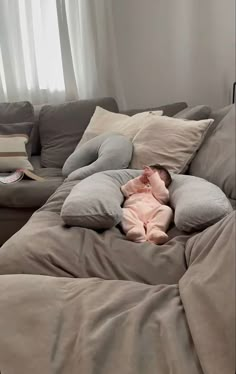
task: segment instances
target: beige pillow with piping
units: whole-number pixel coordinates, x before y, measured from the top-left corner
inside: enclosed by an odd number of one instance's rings
[[[27,135],[19,134],[15,134],[13,135],[0,135],[0,172],[9,172],[14,171],[21,168],[31,170],[33,170],[33,167],[29,161],[26,150],[26,145],[29,139]]]
[[[114,113],[97,106],[88,126],[85,131],[83,136],[78,146],[83,144],[93,138],[106,132],[110,132],[120,134],[125,136],[129,139],[132,140],[137,133],[148,124],[151,118],[162,115],[164,111],[159,111],[143,112],[130,116],[123,114],[118,113]]]
[[[170,171],[177,173],[183,173],[186,169],[197,151],[201,145],[209,127],[213,123],[212,119],[197,121],[191,121],[163,116],[154,116],[147,126],[139,131],[133,139],[133,147],[134,145],[133,155],[130,167],[136,169],[142,169],[144,165],[149,165],[158,163],[166,167]]]

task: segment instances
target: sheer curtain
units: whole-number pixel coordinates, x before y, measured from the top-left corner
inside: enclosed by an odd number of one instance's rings
[[[82,98],[91,98],[106,95],[112,95],[122,102],[122,95],[113,29],[111,2],[106,0],[0,0],[0,101],[6,101],[29,100],[34,103],[60,102]]]

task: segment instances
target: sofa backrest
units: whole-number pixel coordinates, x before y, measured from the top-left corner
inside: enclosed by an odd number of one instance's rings
[[[165,115],[171,117],[183,110],[188,106],[186,102],[178,102],[170,104],[169,104],[157,107],[151,108],[134,109],[123,111],[121,111],[121,113],[126,114],[132,116],[138,113],[146,111],[150,111],[163,110],[163,115]]]
[[[82,100],[55,105],[33,105],[29,102],[0,103],[0,123],[34,122],[34,125],[30,141],[31,143],[32,155],[41,155],[41,150],[40,127],[44,128],[41,132],[47,138],[47,129],[56,136],[63,128],[69,130],[69,128],[73,135],[73,125],[78,127],[77,137],[74,142],[76,143],[86,128],[97,105],[114,112],[118,112],[118,106],[114,98],[101,98],[93,100]],[[186,102],[181,102],[160,106],[162,107],[135,109],[121,112],[128,115],[133,115],[140,112],[155,110],[163,110],[165,115],[172,116],[187,107]]]
[[[0,103],[0,123],[5,124],[15,123],[28,122],[34,122],[34,109],[31,103],[30,103],[26,101],[21,101],[23,102],[2,103]]]
[[[212,127],[205,138],[199,150],[191,163],[189,170],[189,174],[206,179],[220,187],[231,201],[236,200],[236,187],[235,183],[236,179],[236,153],[235,146],[236,142],[235,135],[235,105],[231,105],[212,113],[211,117],[215,120]]]

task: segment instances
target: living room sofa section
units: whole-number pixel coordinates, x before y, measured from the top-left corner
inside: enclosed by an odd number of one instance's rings
[[[30,102],[0,103],[0,123],[9,124],[27,122],[34,123],[30,139],[31,158],[30,160],[34,168],[36,174],[45,178],[45,182],[39,182],[28,180],[23,180],[17,183],[9,185],[0,184],[0,246],[24,225],[35,211],[42,206],[61,184],[63,180],[61,169],[63,162],[70,154],[74,149],[81,138],[95,110],[96,106],[100,106],[112,112],[119,112],[118,105],[114,98],[102,98],[91,100],[82,100],[54,105],[33,106]],[[155,108],[138,109],[130,110],[124,113],[131,115],[144,111],[155,110],[159,109],[163,110],[165,115],[172,116],[187,107],[186,102],[179,102]],[[49,163],[47,157],[51,158],[56,161]],[[63,143],[63,148],[59,145]]]

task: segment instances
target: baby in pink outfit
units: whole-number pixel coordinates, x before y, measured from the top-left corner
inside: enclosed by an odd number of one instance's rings
[[[166,232],[173,217],[173,213],[171,208],[167,204],[169,200],[169,193],[168,188],[172,180],[170,175],[167,169],[158,164],[144,167],[143,174],[136,178],[131,180],[120,188],[126,198],[123,209],[123,216],[121,224],[124,231],[128,239],[139,243],[149,241],[158,244],[164,244],[168,239]]]

